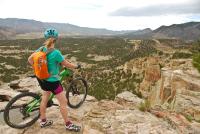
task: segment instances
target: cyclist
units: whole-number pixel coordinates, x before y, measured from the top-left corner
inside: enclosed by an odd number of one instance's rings
[[[77,65],[73,64],[66,60],[64,58],[60,51],[56,49],[54,49],[55,44],[58,37],[58,33],[55,29],[52,28],[48,29],[44,32],[44,36],[46,40],[44,43],[44,46],[41,47],[35,52],[40,51],[42,47],[42,51],[46,51],[52,49],[54,50],[52,52],[47,55],[47,59],[48,71],[51,75],[50,77],[44,80],[40,80],[38,77],[37,79],[39,83],[39,84],[43,91],[42,96],[42,100],[40,106],[40,124],[41,128],[52,125],[53,123],[53,121],[51,120],[47,120],[46,117],[46,109],[48,100],[51,93],[55,94],[56,97],[59,102],[60,106],[60,111],[64,120],[66,129],[68,130],[75,131],[80,131],[81,127],[74,124],[69,120],[67,113],[67,100],[65,95],[63,91],[63,88],[59,80],[59,73],[60,65],[64,66],[64,67],[77,69],[81,67],[80,66],[79,64]],[[28,62],[32,65],[33,65],[33,57],[35,53],[34,53],[28,58]]]

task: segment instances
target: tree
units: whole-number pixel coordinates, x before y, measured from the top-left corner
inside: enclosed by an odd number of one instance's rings
[[[192,62],[194,67],[198,69],[199,73],[200,71],[200,53],[198,53],[193,56],[193,61]]]

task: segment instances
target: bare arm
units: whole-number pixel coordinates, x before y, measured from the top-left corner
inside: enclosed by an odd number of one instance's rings
[[[35,53],[31,54],[28,58],[28,63],[31,65],[33,65],[33,57]]]
[[[62,63],[61,61],[61,65],[63,65],[65,67],[74,69],[77,68],[77,65],[75,65],[66,60],[65,59]]]

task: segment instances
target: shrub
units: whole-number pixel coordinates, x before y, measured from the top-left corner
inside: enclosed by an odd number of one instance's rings
[[[163,51],[159,51],[158,54],[160,56],[162,56],[164,54]]]
[[[183,52],[175,52],[172,57],[172,59],[176,59],[187,58],[191,58],[192,56],[192,54]]]
[[[149,113],[151,106],[150,101],[147,99],[145,99],[145,101],[140,103],[139,108],[139,110],[144,112],[148,111]]]
[[[200,40],[197,41],[193,43],[191,49],[189,50],[193,53],[199,53],[200,51]]]
[[[192,116],[188,114],[184,114],[184,117],[190,122],[192,122],[193,118]]]
[[[196,54],[193,56],[193,61],[192,62],[194,67],[197,68],[197,69],[200,73],[200,53]]]

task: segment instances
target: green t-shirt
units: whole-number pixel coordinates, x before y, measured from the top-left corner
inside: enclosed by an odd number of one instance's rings
[[[48,67],[48,72],[52,75],[48,78],[44,80],[51,82],[59,81],[60,79],[59,75],[60,67],[61,67],[59,63],[60,63],[65,60],[64,59],[64,58],[60,51],[56,49],[55,48],[52,52],[48,53],[47,57]],[[45,53],[47,50],[47,49],[45,46],[43,50]],[[41,47],[37,50],[35,51],[40,51],[42,47]]]

